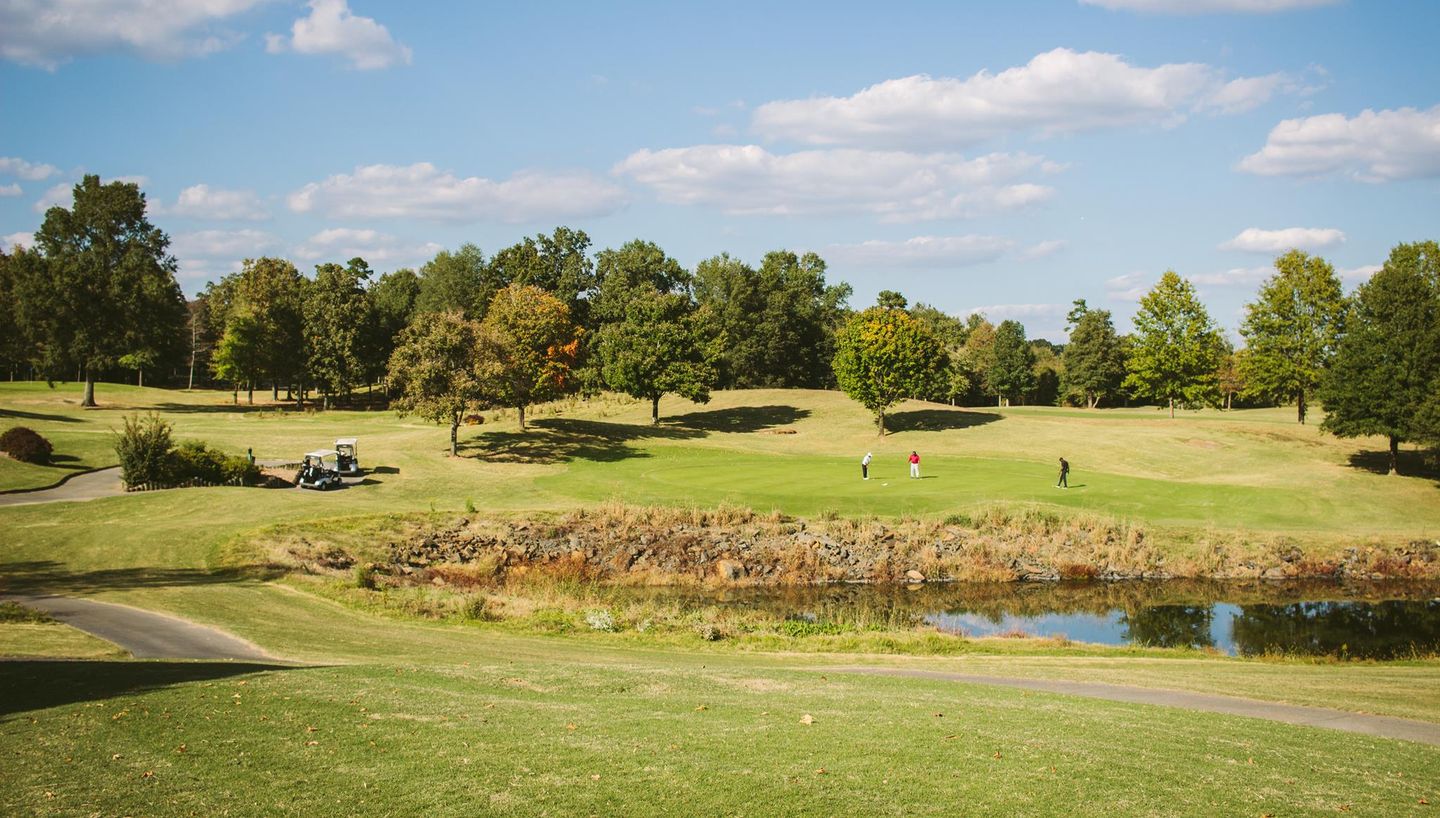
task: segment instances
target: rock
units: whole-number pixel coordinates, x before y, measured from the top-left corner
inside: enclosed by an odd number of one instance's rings
[[[905,576],[907,580],[912,583],[923,583],[926,581],[926,577],[920,571],[913,569],[911,569],[906,572]]]
[[[716,562],[716,574],[727,581],[736,581],[742,578],[746,575],[746,570],[743,564],[737,561],[728,559],[723,559]]]

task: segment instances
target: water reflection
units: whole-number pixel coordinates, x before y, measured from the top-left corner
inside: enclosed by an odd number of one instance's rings
[[[650,592],[703,604],[750,606],[781,616],[852,628],[901,628],[924,623],[974,636],[1020,633],[1104,644],[1209,649],[1248,656],[1270,653],[1385,658],[1440,651],[1440,583],[1231,582],[1178,580],[1159,582],[1121,582],[954,584],[911,587],[853,585],[776,589],[737,589],[720,592],[660,590]]]

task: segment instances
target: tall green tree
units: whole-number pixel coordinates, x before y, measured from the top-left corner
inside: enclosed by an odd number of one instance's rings
[[[231,384],[238,403],[238,391],[243,387],[247,392],[247,402],[253,405],[253,395],[255,382],[263,377],[267,367],[268,340],[266,336],[266,323],[246,308],[231,311],[224,334],[220,339],[211,357],[211,369],[217,379]]]
[[[279,384],[293,384],[301,378],[307,363],[304,327],[304,305],[308,283],[292,262],[281,258],[262,257],[253,259],[245,259],[239,272],[234,274],[229,292],[230,300],[226,328],[241,314],[258,326],[253,330],[258,335],[261,372],[250,375],[250,385],[267,377],[272,389],[272,399],[278,399]]]
[[[491,302],[482,326],[497,339],[501,358],[498,374],[490,385],[496,404],[516,408],[521,431],[525,429],[526,410],[530,405],[560,397],[573,383],[571,373],[577,362],[581,329],[572,320],[569,306],[565,302],[537,286],[512,284],[497,292]]]
[[[15,247],[10,254],[0,251],[0,367],[8,370],[11,381],[15,379],[16,371],[25,368],[36,353],[21,324],[17,295],[18,281],[23,265],[28,263],[43,267],[43,260],[36,254],[33,260],[29,258],[31,252],[22,247]]]
[[[599,323],[625,321],[628,301],[636,293],[648,298],[649,294],[656,292],[663,294],[685,294],[687,302],[690,297],[691,274],[677,261],[669,256],[656,244],[638,239],[628,242],[618,249],[606,249],[599,252],[596,259],[596,272],[598,279],[598,290],[593,307],[594,318]]]
[[[1074,307],[1068,317],[1069,338],[1062,355],[1063,369],[1062,392],[1082,400],[1087,408],[1095,408],[1104,400],[1113,400],[1118,394],[1125,375],[1124,344],[1116,332],[1109,310],[1090,310],[1082,298],[1074,302]]]
[[[402,332],[389,364],[389,379],[398,394],[392,404],[401,416],[414,415],[432,422],[449,424],[450,456],[458,455],[458,429],[466,411],[486,406],[489,386],[498,374],[499,363],[498,340],[477,322],[467,318],[458,310],[430,314],[425,320],[414,322]]]
[[[652,424],[659,424],[659,401],[665,394],[675,394],[700,403],[707,403],[716,378],[714,367],[710,362],[714,352],[703,341],[695,321],[693,305],[684,294],[660,292],[650,287],[636,286],[628,291],[622,319],[601,325],[597,347],[601,374],[610,388],[651,403]]]
[[[716,346],[717,352],[714,363],[717,373],[717,385],[722,388],[746,388],[754,386],[756,377],[763,369],[764,343],[756,327],[756,318],[765,308],[756,270],[742,261],[723,253],[697,264],[693,280],[693,289],[697,307],[696,324],[708,340]]]
[[[1340,280],[1327,260],[1293,249],[1275,260],[1276,273],[1263,283],[1256,301],[1247,305],[1240,332],[1246,340],[1248,352],[1243,358],[1244,377],[1252,394],[1277,402],[1295,401],[1299,423],[1305,423],[1309,400],[1316,390],[1336,348],[1345,311],[1345,301]]]
[[[837,347],[833,362],[837,382],[841,390],[874,414],[878,433],[884,436],[886,411],[906,398],[933,393],[945,377],[948,362],[940,342],[918,321],[901,307],[876,306],[854,315],[845,323],[837,335]]]
[[[372,337],[367,344],[367,361],[378,362],[379,370],[373,374],[382,379],[388,367],[388,361],[398,342],[398,337],[414,316],[420,288],[419,278],[412,269],[403,268],[383,275],[369,286],[367,293],[373,314],[371,323]]]
[[[1017,400],[1036,388],[1036,376],[1034,370],[1036,359],[1034,351],[1026,339],[1023,324],[1014,320],[1005,320],[996,328],[992,360],[986,374],[986,382],[991,392],[996,395],[998,406],[1008,406],[1013,400]]]
[[[498,288],[514,284],[535,286],[550,293],[566,304],[573,318],[583,326],[588,320],[589,300],[598,284],[594,264],[588,252],[592,241],[584,231],[559,226],[550,235],[538,234],[500,251],[493,256],[489,265],[489,278]]]
[[[1398,444],[1428,439],[1429,407],[1440,393],[1440,248],[1434,240],[1396,246],[1383,266],[1352,298],[1337,351],[1322,383],[1320,397],[1327,415],[1321,427],[1342,437],[1381,435],[1388,439],[1390,474],[1398,473]]]
[[[364,284],[372,273],[365,261],[357,256],[344,267],[333,263],[317,265],[315,279],[308,288],[304,306],[306,342],[309,375],[322,394],[326,409],[334,396],[347,395],[364,379],[366,371],[365,352],[371,314]]]
[[[415,312],[420,313],[460,310],[467,318],[481,319],[493,293],[500,288],[492,279],[484,255],[479,247],[471,243],[464,243],[454,252],[442,250],[422,267],[419,273],[419,290],[415,302]]]
[[[44,262],[22,264],[15,295],[21,324],[40,351],[44,368],[52,374],[77,366],[83,369],[85,385],[81,406],[94,406],[95,373],[130,353],[153,353],[165,358],[176,354],[185,321],[185,301],[175,277],[176,261],[169,253],[169,237],[147,219],[145,197],[136,184],[121,182],[102,184],[98,176],[88,175],[74,187],[72,208],[50,207],[34,240]]]
[[[1141,396],[1167,402],[1172,418],[1177,400],[1186,404],[1201,404],[1213,401],[1217,394],[1213,383],[1223,352],[1223,346],[1219,330],[1200,301],[1192,284],[1172,271],[1167,271],[1154,288],[1141,299],[1139,309],[1133,320],[1135,328],[1127,361],[1127,376],[1123,384]]]

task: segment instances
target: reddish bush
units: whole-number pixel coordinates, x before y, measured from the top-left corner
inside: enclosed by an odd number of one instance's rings
[[[0,449],[15,459],[30,463],[43,464],[48,462],[54,448],[43,436],[26,427],[13,427],[0,435]]]

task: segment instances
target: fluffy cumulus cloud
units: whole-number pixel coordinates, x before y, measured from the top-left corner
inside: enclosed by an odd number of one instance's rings
[[[170,251],[178,261],[178,275],[181,279],[194,282],[211,280],[240,269],[242,260],[277,253],[283,249],[283,242],[273,234],[253,229],[236,230],[206,230],[178,233],[172,236]]]
[[[14,176],[27,181],[41,181],[60,172],[58,168],[48,164],[38,163],[32,163],[16,157],[0,157],[0,175]]]
[[[318,232],[294,249],[294,256],[307,261],[344,263],[357,256],[363,258],[373,266],[413,266],[421,264],[441,250],[443,246],[433,243],[408,242],[392,235],[371,229],[333,228]]]
[[[352,174],[337,174],[320,182],[307,184],[287,197],[288,207],[297,212],[317,212],[333,218],[417,218],[459,222],[492,221],[514,223],[596,217],[612,214],[625,206],[624,191],[617,185],[587,172],[520,172],[501,182],[479,177],[457,177],[426,162],[407,166],[375,165],[358,167]]]
[[[1233,112],[1251,109],[1296,83],[1284,75],[1230,79],[1219,69],[1200,63],[1167,64],[1152,68],[1131,65],[1118,55],[1059,48],[1033,57],[1028,64],[994,74],[984,70],[965,79],[919,75],[884,81],[846,97],[823,97],[769,102],[756,109],[751,124],[764,137],[824,145],[842,144],[917,149],[971,145],[1008,132],[1027,131],[1054,134],[1141,123],[1171,124],[1198,110]]]
[[[1273,128],[1264,147],[1239,163],[1240,170],[1261,175],[1291,175],[1312,176],[1339,172],[1367,182],[1383,182],[1440,176],[1440,104],[1425,110],[1406,108],[1379,111],[1367,110],[1352,118],[1339,113],[1285,120]]]
[[[1013,240],[990,235],[963,235],[959,236],[920,236],[901,241],[872,240],[854,244],[833,244],[824,249],[824,257],[832,263],[857,267],[876,268],[912,267],[917,268],[942,268],[975,265],[999,259],[1016,244]]]
[[[730,214],[796,215],[867,213],[889,222],[962,217],[1018,208],[1050,199],[1054,189],[1021,178],[1059,169],[1040,157],[1024,154],[993,154],[972,159],[950,153],[922,154],[852,149],[815,150],[776,155],[756,145],[705,145],[683,148],[637,151],[616,165],[613,171],[651,188],[663,202],[716,207]]]
[[[1292,249],[1311,251],[1332,247],[1345,242],[1346,236],[1341,230],[1333,228],[1309,228],[1293,227],[1276,230],[1266,230],[1258,228],[1247,228],[1231,239],[1219,245],[1219,249],[1268,254],[1284,253]]]
[[[1253,287],[1268,278],[1275,272],[1271,266],[1254,266],[1256,267],[1235,268],[1219,272],[1198,274],[1190,277],[1190,281],[1199,286],[1226,287]]]
[[[258,5],[266,0],[0,0],[0,58],[52,70],[73,58],[84,55],[115,52],[135,54],[149,59],[172,60],[217,52],[238,42],[243,36],[224,27],[223,22]]]
[[[28,248],[33,246],[33,233],[22,231],[0,236],[0,248],[8,252],[14,249],[18,246],[22,246]]]
[[[1263,14],[1334,5],[1342,0],[1080,0],[1080,4],[1102,7],[1106,9],[1166,14],[1240,13]]]
[[[267,51],[274,53],[289,51],[309,55],[337,54],[347,58],[353,68],[361,70],[380,69],[411,63],[412,53],[410,48],[396,41],[385,26],[370,18],[353,15],[346,0],[310,0],[310,15],[294,21],[289,39],[279,34],[266,34]]]
[[[964,315],[981,314],[994,323],[1009,319],[1021,320],[1040,318],[1040,319],[1061,317],[1066,316],[1073,306],[1069,304],[1031,303],[1022,304],[1002,304],[974,307],[964,311]]]
[[[268,211],[258,195],[252,191],[218,189],[202,183],[183,189],[173,205],[160,205],[156,210],[170,216],[211,220],[263,220],[269,217]]]
[[[1342,268],[1337,271],[1343,281],[1357,283],[1363,283],[1367,281],[1377,272],[1381,269],[1381,265],[1375,265],[1365,265],[1353,268]]]
[[[18,183],[13,183],[8,185],[0,185],[0,198],[15,197],[22,195],[23,191]]]

